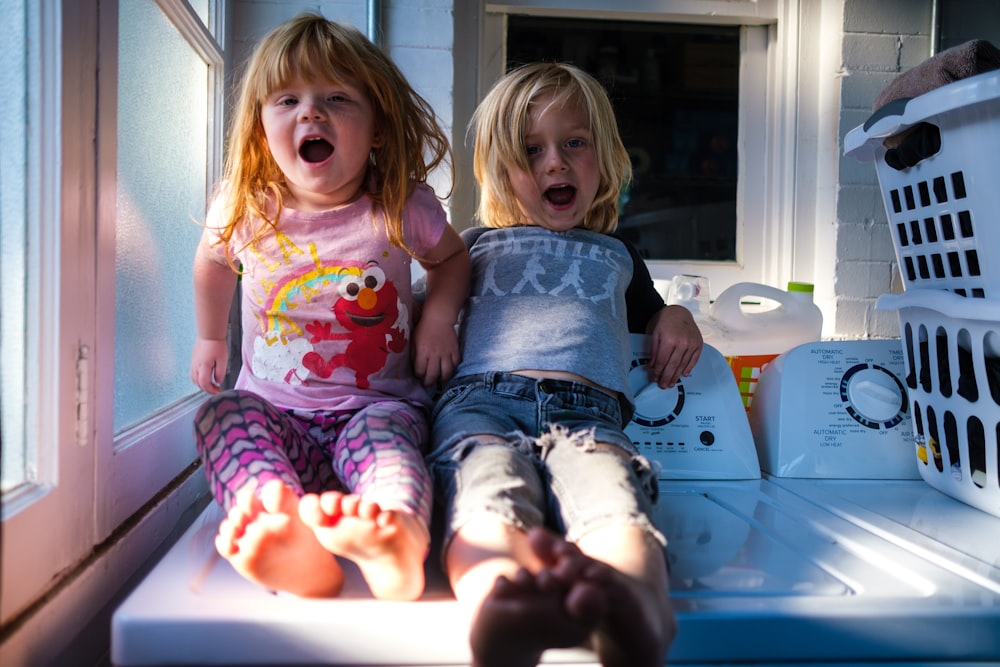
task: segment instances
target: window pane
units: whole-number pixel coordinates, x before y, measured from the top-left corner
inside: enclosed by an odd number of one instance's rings
[[[215,3],[210,0],[189,0],[189,4],[194,11],[198,16],[203,24],[208,27],[210,31],[214,34],[214,27],[211,23],[209,18],[212,7]]]
[[[739,93],[740,28],[729,26],[555,18],[510,15],[508,25],[507,66],[542,60],[571,61],[603,82],[614,104],[622,138],[633,160],[634,175],[631,189],[623,195],[619,231],[636,245],[645,258],[661,260],[736,260],[737,140]]]
[[[2,482],[0,490],[4,493],[27,481],[26,467],[28,463],[24,434],[25,414],[25,351],[27,247],[26,233],[28,175],[28,158],[26,133],[27,87],[26,31],[27,25],[25,2],[0,2],[0,61],[5,65],[0,70],[0,98],[5,101],[6,112],[0,115],[0,200],[0,290],[3,295],[0,305],[0,375],[2,379],[2,393],[0,397],[0,423]]]
[[[114,429],[116,433],[195,391],[188,377],[188,364],[195,333],[190,272],[204,214],[207,184],[209,69],[152,0],[136,0],[119,4],[118,106]]]
[[[973,39],[985,39],[1000,47],[1000,5],[994,0],[944,0],[938,5],[939,19],[939,51],[956,46]]]

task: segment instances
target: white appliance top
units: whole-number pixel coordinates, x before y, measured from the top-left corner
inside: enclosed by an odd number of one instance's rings
[[[656,522],[670,539],[671,588],[681,630],[670,654],[670,665],[739,662],[811,664],[961,662],[966,665],[1000,660],[1000,520],[948,497],[919,480],[833,480],[766,478],[745,480],[662,482]],[[334,665],[468,665],[468,617],[451,596],[431,556],[429,589],[421,602],[402,603],[373,600],[353,570],[343,598],[313,601],[269,593],[240,578],[214,551],[212,542],[222,511],[213,503],[117,610],[112,621],[112,662],[120,667],[151,665],[329,664]],[[544,663],[593,664],[593,655],[583,650],[546,652]]]

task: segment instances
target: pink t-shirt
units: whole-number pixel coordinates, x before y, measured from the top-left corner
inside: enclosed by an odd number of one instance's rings
[[[381,212],[373,216],[371,200],[367,196],[333,211],[309,212],[283,209],[277,230],[248,246],[250,231],[243,226],[235,231],[228,248],[242,266],[242,368],[235,387],[255,392],[278,407],[311,410],[356,410],[376,400],[403,399],[429,406],[430,396],[413,374],[410,352],[412,326],[411,257],[388,241]],[[407,202],[404,215],[406,241],[419,256],[438,244],[447,222],[443,208],[430,188],[421,184]]]

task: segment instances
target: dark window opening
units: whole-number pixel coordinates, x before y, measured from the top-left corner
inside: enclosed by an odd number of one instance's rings
[[[622,138],[633,160],[634,178],[630,190],[622,194],[622,213],[618,229],[650,260],[736,260],[737,217],[736,213],[740,38],[739,27],[521,16],[511,15],[508,20],[507,69],[532,61],[571,61],[603,82],[615,108]]]

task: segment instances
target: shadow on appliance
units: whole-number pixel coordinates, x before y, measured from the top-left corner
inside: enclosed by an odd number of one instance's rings
[[[837,343],[841,362],[821,365],[809,346],[791,351],[764,370],[749,421],[727,361],[713,348],[707,346],[693,374],[668,391],[646,387],[642,341],[636,340],[630,379],[637,398],[636,417],[626,430],[643,452],[662,468],[656,523],[669,538],[670,586],[681,630],[670,654],[670,665],[719,664],[955,664],[996,663],[1000,650],[1000,551],[995,545],[1000,519],[951,499],[910,474],[902,456],[898,470],[887,463],[877,477],[861,452],[890,443],[913,454],[907,418],[880,429],[861,424],[840,399],[843,379],[863,358],[895,375],[897,341]],[[335,600],[307,600],[268,593],[245,581],[215,554],[212,542],[222,512],[213,503],[113,614],[112,662],[120,667],[144,665],[468,665],[468,619],[451,596],[433,555],[428,562],[428,589],[421,601],[408,603],[374,601],[355,570],[349,569],[345,595]],[[546,652],[544,664],[595,665],[593,653],[578,649]],[[836,448],[821,436],[832,429],[851,431]],[[881,377],[855,370],[850,377],[886,384]],[[830,463],[841,451],[857,465]]]

